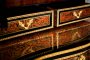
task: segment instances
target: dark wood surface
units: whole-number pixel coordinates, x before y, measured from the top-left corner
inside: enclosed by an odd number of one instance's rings
[[[8,8],[6,7],[5,9],[3,6],[2,12],[0,12],[1,13],[7,17],[12,16],[18,15],[21,14],[21,15],[29,13],[33,13],[38,12],[51,10],[65,8],[73,7],[83,5],[86,3],[78,2],[67,2],[63,1],[61,2],[57,2],[45,3],[37,4],[27,5],[21,6],[23,5],[19,6],[16,6]],[[8,6],[8,5],[7,4],[7,6]],[[51,8],[51,9],[50,10],[50,8]]]
[[[67,44],[67,43],[76,41],[78,39],[83,38],[89,35],[90,33],[90,22],[86,21],[82,21],[82,22],[71,24],[66,26],[58,27],[59,28],[55,27],[55,28],[43,31],[31,34],[30,34],[23,36],[11,39],[8,39],[10,40],[0,42],[0,60],[14,60],[18,58],[22,57],[28,54],[30,54],[37,51],[48,48],[52,49],[51,50],[55,48],[53,47],[59,47]],[[7,0],[6,4],[8,8],[9,7],[23,6],[41,3],[46,3],[55,2],[56,0],[40,0],[42,1],[38,0]],[[90,55],[87,54],[87,58],[89,59],[90,57],[89,57]],[[4,9],[3,13],[5,10],[2,6],[4,6],[3,4],[0,6]],[[1,16],[5,15],[4,16],[6,15],[2,13]],[[61,1],[62,0],[58,0],[57,1]],[[0,14],[2,12],[1,10]],[[59,43],[56,42],[58,41]]]
[[[0,60],[11,60],[16,59],[20,57],[24,56],[28,54],[30,54],[37,51],[48,48],[50,48],[51,51],[56,45],[57,48],[57,45],[59,49],[61,45],[62,46],[70,42],[78,41],[76,40],[82,38],[83,38],[90,34],[90,22],[84,21],[81,22],[72,24],[65,26],[60,27],[51,29],[49,30],[39,32],[27,35],[15,38],[7,40],[7,41],[0,42]],[[58,40],[58,45],[57,43]]]
[[[56,2],[66,1],[66,2],[70,1],[68,2],[77,2],[81,3],[82,2],[86,2],[83,0],[72,0],[74,1],[70,0],[0,0],[0,7],[3,6],[9,7],[22,6],[28,5],[39,4],[47,3]]]
[[[63,1],[61,0],[7,0],[7,4],[6,2],[7,6],[7,7],[11,7],[20,6],[30,5],[35,4],[48,3],[52,2]]]

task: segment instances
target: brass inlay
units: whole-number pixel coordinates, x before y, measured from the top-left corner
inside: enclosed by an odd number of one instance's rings
[[[7,20],[13,21],[13,19],[16,19],[25,17],[34,16],[42,14],[52,13],[51,17],[52,15],[52,22],[51,23],[52,25],[47,27],[47,28],[38,29],[38,30],[29,31],[25,33],[15,35],[7,37],[8,38],[4,38],[0,39],[0,41],[6,40],[17,37],[28,34],[41,31],[44,30],[46,30],[54,27],[54,20],[53,15],[54,17],[54,11],[52,9],[51,11],[47,11],[35,13],[23,15],[11,17],[8,17]],[[28,26],[27,28],[25,27],[23,28],[28,29]],[[20,25],[22,25],[21,23]],[[49,14],[49,16],[50,16],[50,15]]]
[[[81,35],[78,33],[80,32],[75,32],[73,36],[72,35],[72,40],[75,40],[78,36],[80,39]]]
[[[76,18],[80,18],[81,15],[83,11],[81,11],[83,10],[79,11],[79,13],[76,13],[76,11],[73,12],[73,14]]]
[[[84,54],[86,51],[82,52],[75,54],[68,56],[60,58],[54,59],[56,60],[60,60],[67,59],[72,57],[76,57],[76,56]],[[82,59],[80,60],[84,59],[85,60],[86,59],[85,56],[80,56],[80,58],[78,57],[75,59],[79,60]]]
[[[60,19],[59,14],[61,11],[70,10],[77,9],[81,8],[90,7],[90,4],[85,4],[87,5],[78,6],[69,8],[59,9],[57,11],[57,27],[69,24],[78,22],[83,21],[87,19],[90,19],[90,18],[81,19],[69,22],[61,24],[59,24],[59,17]],[[80,18],[81,15],[83,11],[81,11],[77,14],[74,10],[73,14],[76,18]]]
[[[86,57],[83,55],[82,55],[77,59],[80,60],[86,60]]]
[[[29,21],[25,23],[25,24],[20,21],[21,20],[18,21],[19,25],[25,29],[29,29],[29,27],[33,22],[34,19],[32,18],[33,19],[29,18],[28,20]],[[24,25],[27,24],[27,26]],[[25,21],[24,19],[23,21]],[[26,18],[26,20],[27,20],[27,19]]]

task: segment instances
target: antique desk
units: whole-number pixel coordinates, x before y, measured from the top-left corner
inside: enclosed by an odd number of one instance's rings
[[[7,8],[8,13],[5,15],[5,19],[4,17],[3,20],[0,21],[0,60],[36,60],[54,60],[52,59],[59,60],[90,60],[90,24],[90,4],[76,3],[71,4],[71,2],[67,3],[64,2],[60,3],[53,3],[37,5],[28,6],[12,8]],[[68,6],[65,6],[66,5]]]

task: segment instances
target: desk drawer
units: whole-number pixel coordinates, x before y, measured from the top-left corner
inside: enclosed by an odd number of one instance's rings
[[[59,9],[57,12],[57,26],[60,26],[72,23],[76,22],[83,21],[83,17],[84,18],[86,18],[90,17],[90,5],[81,5],[83,6],[71,7],[72,8]],[[82,19],[82,20],[78,20],[81,19]]]
[[[44,11],[46,12],[41,12],[37,13],[29,14],[19,16],[9,17],[7,18],[8,22],[8,27],[7,28],[3,28],[0,32],[1,32],[0,35],[1,36],[3,37],[1,38],[7,37],[11,38],[16,37],[23,35],[24,35],[36,32],[46,30],[52,28],[53,28],[53,11]]]
[[[15,58],[15,60],[19,58],[29,54],[33,57],[33,55],[39,55],[45,53],[43,52],[51,51],[52,50],[54,45],[52,44],[53,42],[53,34],[51,33],[44,33],[40,34],[42,33],[36,33],[38,34],[31,35],[27,35],[19,37],[12,39],[11,40],[11,41],[5,43],[7,44],[1,44],[0,47],[0,60],[14,60]],[[37,54],[38,51],[39,54]]]
[[[77,41],[77,40],[85,37],[89,35],[90,33],[90,24],[89,24],[82,26],[70,29],[65,30],[62,32],[57,31],[57,48],[59,48],[59,47],[71,42]]]

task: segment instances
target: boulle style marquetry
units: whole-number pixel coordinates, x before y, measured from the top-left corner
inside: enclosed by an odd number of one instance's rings
[[[77,6],[68,8],[58,9],[57,12],[57,26],[61,26],[66,25],[72,23],[83,21],[83,20],[88,19],[90,18],[90,4],[86,4],[86,5]]]
[[[90,23],[86,23],[86,25],[79,26],[75,28],[71,28],[66,30],[65,29],[62,31],[59,30],[56,32],[57,36],[57,41],[58,45],[57,43],[57,48],[59,48],[59,45],[63,45],[69,42],[71,42],[77,40],[77,39],[85,37],[89,35],[90,33],[89,34],[90,30]]]
[[[46,52],[49,51],[53,50],[54,44],[53,38],[53,34],[50,32],[48,33],[41,33],[43,34],[39,33],[35,34],[30,36],[30,35],[23,36],[15,39],[14,40],[12,43],[9,43],[5,45],[1,44],[3,46],[0,46],[0,60],[11,60],[19,58],[29,54],[34,55],[40,55],[38,54],[31,54],[36,52],[40,52],[45,49],[46,49]],[[18,41],[21,40],[23,41]],[[14,42],[17,41],[16,43]],[[1,56],[2,54],[2,58]],[[51,49],[48,49],[49,48]],[[6,52],[8,53],[5,53]],[[11,58],[8,58],[9,57]]]
[[[8,22],[6,23],[8,23],[8,27],[4,28],[1,28],[0,33],[1,31],[0,36],[3,38],[0,38],[1,42],[3,40],[5,40],[16,37],[28,34],[40,31],[46,30],[52,28],[53,28],[53,11],[44,11],[46,12],[41,12],[29,14],[22,15],[18,16],[10,17],[7,18]],[[5,37],[6,36],[8,37]]]
[[[90,4],[83,2],[85,0],[78,0],[78,2],[75,1],[77,0],[69,1],[68,0],[65,2],[66,1],[57,0],[55,3],[55,0],[51,0],[53,1],[51,2],[48,0],[50,2],[44,3],[37,2],[40,0],[36,0],[34,3],[34,0],[19,0],[18,2],[14,0],[8,0],[8,2],[6,2],[6,5],[8,6],[4,6],[4,7],[0,9],[3,11],[0,11],[0,60],[90,60]],[[13,4],[11,4],[7,5],[7,3],[9,3],[13,2],[14,1],[15,3]],[[45,2],[46,1],[42,0],[41,2]],[[19,1],[21,5],[17,5],[19,4]],[[29,4],[34,4],[32,5],[27,5]],[[36,4],[39,3],[41,4]],[[3,0],[2,2],[4,2]],[[1,5],[3,5],[2,3]]]
[[[89,34],[90,34],[90,22],[83,21],[81,22],[72,24],[65,26],[61,26],[63,27],[47,30],[48,31],[37,32],[37,35],[36,33],[23,36],[11,39],[4,43],[0,43],[0,59],[2,60],[9,59],[11,60],[20,58],[21,59],[26,59],[21,57],[24,57],[24,55],[27,59],[29,55],[29,59],[34,59],[35,57],[38,58],[42,58],[40,57],[46,55],[48,59],[49,58],[53,57],[53,58],[57,55],[52,56],[53,53],[57,54],[56,53],[61,53],[61,49],[62,51],[62,54],[64,54],[63,52],[66,52],[63,50],[65,50],[68,52],[66,53],[73,52],[77,50],[78,51],[77,54],[76,53],[76,52],[74,53],[76,54],[71,53],[70,54],[68,57],[68,59],[71,58],[69,59],[74,59],[74,55],[75,56],[81,55],[80,54],[85,52],[86,53],[85,51],[89,49],[88,48],[90,45],[89,40],[88,40],[86,39]],[[71,47],[73,46],[76,45],[77,47],[70,48]],[[63,59],[66,55],[65,53],[64,57],[63,55],[62,57]],[[60,57],[62,56],[59,56],[57,59],[61,59]],[[62,48],[62,46],[66,46],[65,48]],[[48,57],[48,55],[49,53],[51,57]],[[10,56],[11,56],[11,58],[7,58]],[[80,44],[81,44],[82,42],[82,45],[77,45]],[[85,38],[86,40],[82,40]],[[70,44],[70,46],[67,45]],[[71,49],[69,51],[69,48]],[[78,49],[79,50],[81,51],[79,52]],[[76,49],[74,50],[72,49]],[[66,57],[65,59],[67,59]],[[75,42],[77,43],[74,43]],[[79,42],[81,43],[78,43]],[[67,50],[66,48],[67,47]],[[61,54],[58,54],[59,55]]]

